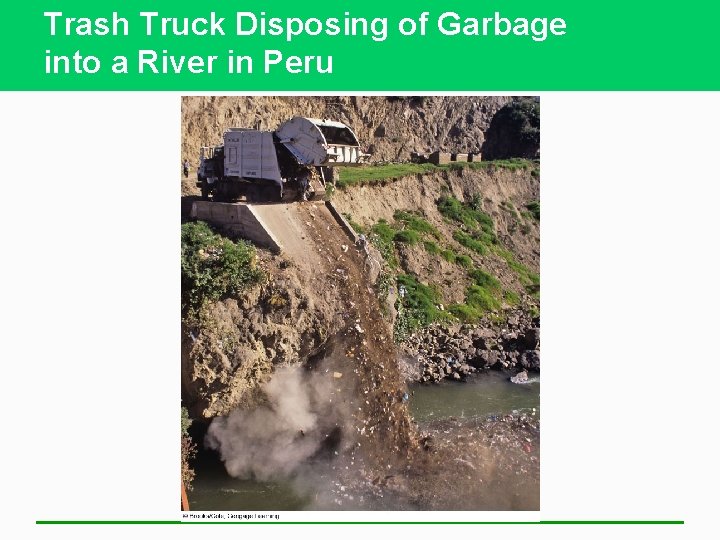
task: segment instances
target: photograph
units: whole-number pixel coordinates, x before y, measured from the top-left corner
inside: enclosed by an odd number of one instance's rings
[[[533,96],[184,96],[180,99],[181,315],[181,510],[196,511],[322,510],[481,511],[540,510],[540,97]]]

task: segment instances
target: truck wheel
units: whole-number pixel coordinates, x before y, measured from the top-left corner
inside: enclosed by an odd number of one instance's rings
[[[201,177],[197,179],[201,190],[201,195],[203,200],[208,200],[209,198],[210,193],[210,189],[206,179]]]

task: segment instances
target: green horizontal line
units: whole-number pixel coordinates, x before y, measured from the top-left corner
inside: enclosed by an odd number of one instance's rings
[[[684,525],[684,520],[587,520],[527,521],[523,522],[513,521],[355,521],[351,522],[345,521],[215,521],[155,521],[109,520],[87,521],[55,520],[38,520],[35,524],[42,525],[180,525],[241,524],[316,525],[336,525],[340,524],[355,525],[391,525],[395,524],[404,525],[430,524],[445,525],[453,524],[464,525]]]

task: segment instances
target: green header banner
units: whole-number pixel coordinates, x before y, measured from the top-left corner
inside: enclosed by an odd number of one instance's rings
[[[720,90],[720,70],[718,66],[720,2],[689,0],[680,4],[619,0],[590,3],[573,0],[429,0],[403,1],[371,0],[336,2],[313,0],[208,0],[204,2],[157,0],[57,1],[39,0],[4,4],[0,21],[3,49],[0,53],[0,90],[153,90],[198,91],[395,91],[668,90]]]

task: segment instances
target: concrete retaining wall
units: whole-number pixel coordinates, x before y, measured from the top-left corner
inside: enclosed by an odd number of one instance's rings
[[[352,240],[353,244],[357,242],[358,238],[358,234],[354,230],[347,221],[334,206],[331,201],[324,201],[327,207],[332,215],[347,235]]]
[[[241,203],[221,203],[206,201],[193,201],[191,212],[192,218],[204,221],[220,227],[228,233],[242,237],[262,246],[277,252],[282,251],[282,246],[275,237],[267,228],[260,217],[256,215],[252,207]]]
[[[451,162],[451,153],[445,153],[437,151],[430,154],[429,158],[429,162],[438,165],[447,164]]]
[[[432,152],[428,157],[428,161],[436,165],[441,165],[456,162],[477,162],[481,161],[481,153],[444,153],[439,151]]]

